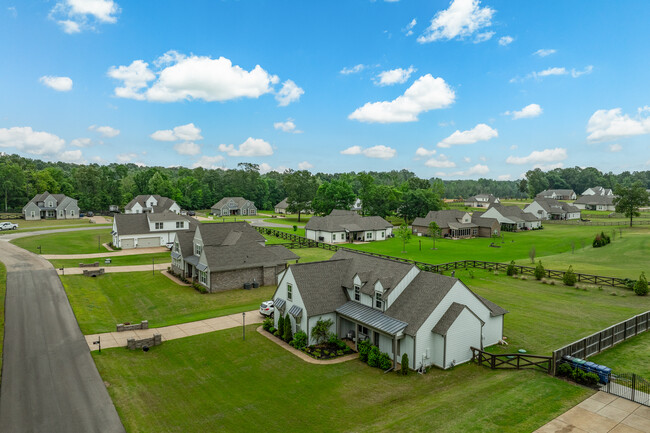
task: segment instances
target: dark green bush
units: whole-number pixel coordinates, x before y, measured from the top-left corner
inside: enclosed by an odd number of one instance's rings
[[[642,272],[639,278],[636,282],[634,286],[634,291],[637,295],[642,296],[643,296],[647,295],[649,291],[648,287],[648,283],[644,272]]]
[[[573,270],[572,265],[570,265],[568,269],[565,273],[563,277],[563,281],[565,285],[570,286],[574,286],[577,280],[577,278]]]
[[[585,379],[584,380],[585,373],[584,371],[578,368],[577,368],[573,370],[571,377],[575,382],[579,383],[583,383]]]
[[[359,359],[363,362],[368,362],[368,356],[372,346],[369,340],[365,340],[358,343],[358,345]]]
[[[506,273],[508,276],[512,276],[517,274],[517,271],[515,267],[515,263],[513,259],[508,266],[506,272]]]
[[[571,365],[568,363],[563,363],[561,364],[560,364],[557,370],[557,372],[558,376],[565,377],[571,377],[573,373],[573,369]]]
[[[590,372],[583,375],[583,381],[582,383],[587,386],[594,387],[599,383],[599,377],[596,373]]]
[[[323,320],[322,319],[317,321],[316,325],[311,329],[311,335],[312,339],[316,341],[317,345],[325,341],[331,336],[329,331],[333,324],[333,322],[331,319]]]
[[[282,333],[284,330],[284,317],[280,314],[279,314],[277,326],[277,330]]]
[[[293,347],[300,350],[307,346],[308,340],[307,334],[303,331],[299,331],[294,334],[291,344]]]
[[[392,362],[390,357],[388,354],[384,353],[380,353],[378,360],[378,367],[383,370],[387,370],[388,369],[392,366]]]
[[[372,367],[378,367],[381,353],[378,347],[374,346],[372,346],[368,355],[368,365]]]
[[[272,334],[275,334],[276,330],[277,331],[275,327],[271,326],[268,331]]]
[[[273,326],[273,322],[272,319],[268,318],[267,317],[264,321],[262,326],[265,331],[269,331]]]
[[[538,260],[538,263],[535,268],[534,275],[537,280],[541,280],[544,276],[545,274],[545,270],[541,262],[541,260]]]
[[[293,338],[292,331],[291,321],[288,313],[287,313],[284,320],[284,327],[282,337],[284,341],[288,343],[288,342],[292,341]]]
[[[405,353],[402,355],[401,362],[401,374],[404,375],[408,375],[409,369],[409,361],[407,353]]]

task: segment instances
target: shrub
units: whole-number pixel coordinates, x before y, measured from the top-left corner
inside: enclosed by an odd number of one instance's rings
[[[600,379],[599,380],[599,376],[596,373],[590,372],[583,375],[583,381],[582,383],[586,385],[591,387],[595,387],[598,383]]]
[[[328,341],[331,345],[336,345],[338,350],[343,350],[347,347],[346,343],[337,337],[336,334],[332,333],[329,338]]]
[[[198,283],[193,283],[192,287],[200,293],[203,294],[209,293],[206,287]]]
[[[515,267],[515,263],[513,259],[508,266],[506,272],[507,276],[512,276],[517,274],[517,271]]]
[[[537,280],[542,280],[545,274],[545,270],[541,262],[541,260],[539,260],[538,263],[535,268],[534,275]]]
[[[392,367],[392,362],[390,356],[386,353],[380,353],[379,357],[378,358],[378,367],[383,370],[386,370]]]
[[[271,326],[272,327],[268,330],[271,334],[275,334],[276,330],[277,331],[275,327]]]
[[[571,377],[574,381],[579,383],[583,383],[585,379],[584,380],[585,373],[584,371],[578,368],[572,371],[572,373]]]
[[[565,285],[570,286],[574,286],[577,280],[577,278],[573,270],[572,265],[570,265],[568,269],[565,273],[563,277],[563,281]]]
[[[285,317],[284,324],[283,333],[282,337],[285,342],[289,342],[293,339],[291,322],[288,312]]]
[[[336,352],[337,356],[342,356],[344,355],[344,351],[342,350],[337,350]]]
[[[274,336],[279,337],[280,337],[280,333],[279,329],[276,329],[273,333]]]
[[[284,330],[284,317],[280,314],[279,314],[277,326],[277,330],[281,332],[285,331]]]
[[[307,342],[308,338],[306,333],[303,331],[298,331],[293,337],[291,344],[293,347],[300,350],[307,346]]]
[[[401,374],[404,375],[408,375],[409,369],[409,361],[407,353],[405,353],[402,355],[401,362]]]
[[[563,363],[559,365],[557,372],[558,376],[565,377],[571,377],[573,373],[573,369],[569,363]]]
[[[311,337],[319,344],[328,339],[330,334],[329,330],[333,324],[333,321],[330,319],[325,320],[319,319],[311,331]]]
[[[316,350],[313,352],[313,356],[317,358],[321,358],[321,352],[320,350]]]
[[[634,293],[640,296],[644,296],[647,295],[649,290],[648,287],[648,283],[644,272],[642,272],[634,286]]]
[[[270,318],[266,318],[263,323],[262,326],[265,331],[269,331],[273,326],[273,322]]]
[[[372,346],[368,355],[368,365],[372,367],[378,367],[379,365],[379,361],[381,353],[378,347],[374,346]]]
[[[368,356],[372,346],[369,340],[365,340],[358,343],[358,347],[359,357],[362,362],[368,362]]]

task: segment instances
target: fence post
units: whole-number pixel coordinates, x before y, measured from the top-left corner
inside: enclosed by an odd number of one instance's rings
[[[587,338],[584,338],[583,340],[583,344],[584,358],[588,357],[587,356]]]
[[[634,403],[635,399],[635,395],[636,379],[636,374],[633,373],[632,376],[632,397],[631,399]]]

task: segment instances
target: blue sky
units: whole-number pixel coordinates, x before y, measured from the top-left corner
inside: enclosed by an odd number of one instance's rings
[[[517,179],[531,167],[588,166],[615,172],[650,169],[650,27],[650,1],[509,2],[492,0],[291,2],[259,1],[167,1],[81,0],[6,2],[0,10],[0,151],[36,158],[87,163],[133,162],[146,165],[235,168],[238,162],[257,162],[263,171],[306,168],[314,172],[410,169],[422,177]]]

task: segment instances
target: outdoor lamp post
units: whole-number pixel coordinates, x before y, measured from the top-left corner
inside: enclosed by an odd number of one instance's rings
[[[98,336],[98,340],[93,342],[93,345],[98,345],[99,347],[99,353],[101,353],[101,336]]]
[[[242,311],[243,328],[243,339],[245,342],[245,314],[247,313],[243,312]]]

